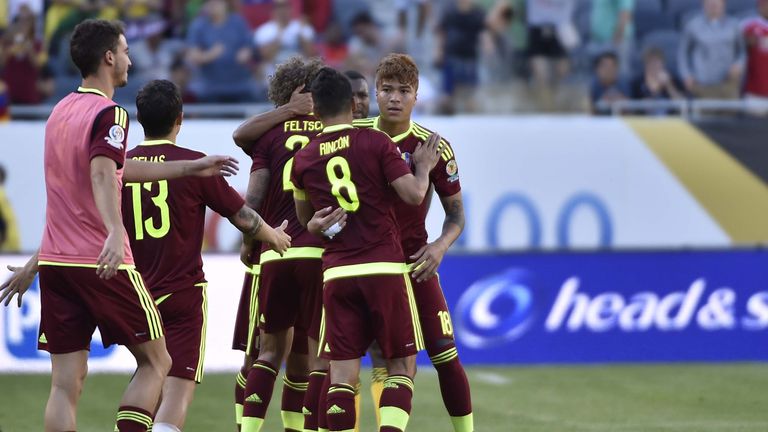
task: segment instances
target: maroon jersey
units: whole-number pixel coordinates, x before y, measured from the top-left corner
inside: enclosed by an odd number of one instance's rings
[[[429,199],[425,199],[418,207],[411,206],[400,200],[395,203],[395,213],[402,241],[402,246],[407,259],[427,243],[428,236],[425,225],[426,218],[429,208]],[[457,164],[452,148],[448,142],[441,139],[441,157],[437,164],[430,173],[430,181],[438,195],[442,197],[449,197],[461,191]],[[403,157],[410,167],[415,170],[411,157],[418,144],[424,143],[433,132],[412,121],[409,130],[402,134],[392,138],[397,145]],[[379,130],[379,117],[357,120],[353,123],[357,127],[365,127]]]
[[[399,199],[389,184],[395,180],[410,173],[397,148],[386,134],[368,129],[356,129],[349,125],[337,125],[326,128],[295,156],[292,179],[297,199],[309,199],[315,211],[329,206],[344,208],[349,214],[345,228],[331,240],[326,241],[323,257],[324,268],[374,262],[405,262],[392,206]]]
[[[244,206],[244,199],[221,177],[185,177],[178,179],[139,183],[126,183],[123,193],[123,219],[129,237],[137,268],[155,297],[193,287],[197,283],[204,282],[201,253],[204,229],[206,206],[225,217],[230,217]],[[158,140],[144,142],[126,154],[130,159],[162,163],[168,161],[191,160],[206,156],[202,153],[176,146],[171,141]]]
[[[293,196],[293,185],[290,178],[291,169],[295,154],[309,143],[311,138],[318,134],[322,128],[322,123],[312,116],[297,116],[274,127],[260,138],[254,146],[251,153],[252,161],[251,172],[264,168],[268,169],[271,174],[266,196],[260,212],[266,223],[271,226],[279,226],[284,220],[288,220],[288,226],[285,232],[292,237],[291,247],[317,247],[321,246],[321,240],[304,229],[297,220]],[[262,251],[270,250],[268,245],[263,245]]]

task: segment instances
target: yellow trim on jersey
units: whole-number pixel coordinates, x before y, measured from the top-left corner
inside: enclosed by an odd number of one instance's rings
[[[202,288],[202,318],[203,316],[202,325],[201,338],[199,350],[199,357],[194,380],[197,383],[201,383],[203,378],[204,371],[203,367],[204,363],[206,344],[208,303],[207,296],[207,282],[194,285]]]
[[[96,268],[100,267],[96,264],[76,263],[69,263],[39,260],[38,265],[58,266],[63,267],[93,268]],[[122,264],[118,266],[118,270],[128,270],[135,269],[135,265],[130,264]]]
[[[390,138],[396,143],[404,139],[414,131],[414,122],[410,121],[408,129],[404,132],[398,135]],[[376,130],[382,131],[379,126],[380,120],[380,116],[374,117],[374,122],[372,128]]]
[[[138,295],[142,308],[144,309],[148,324],[150,333],[150,340],[155,340],[163,336],[163,327],[158,312],[150,295],[144,284],[140,275],[137,271],[129,269],[127,273],[135,290]]]
[[[368,128],[372,127],[375,123],[376,118],[374,117],[368,117],[370,118],[358,119],[353,120],[353,126],[357,127],[361,127]]]
[[[168,144],[172,145],[176,145],[173,141],[161,139],[159,140],[145,140],[138,144],[140,146],[151,146]]]
[[[293,195],[294,199],[302,201],[306,201],[308,200],[306,192],[302,190],[295,187],[294,187],[293,191]]]
[[[250,298],[249,305],[249,312],[248,333],[245,351],[248,356],[250,356],[252,352],[252,347],[254,347],[255,343],[254,339],[259,336],[255,333],[258,327],[259,304],[258,303],[259,275],[253,275],[251,282]]]
[[[323,281],[325,282],[334,279],[361,276],[368,276],[380,274],[402,274],[407,276],[408,267],[405,263],[387,262],[373,262],[368,263],[349,265],[345,265],[326,269],[323,274]]]
[[[425,345],[422,328],[421,329],[420,319],[411,281],[410,275],[406,274],[404,276],[406,291],[409,303],[411,314],[417,352],[425,349]]]
[[[288,248],[285,253],[281,256],[276,252],[272,250],[269,250],[262,253],[260,257],[260,265],[271,261],[295,259],[318,259],[322,258],[323,248],[315,247],[296,247],[294,248]]]
[[[323,353],[323,349],[326,345],[325,334],[326,326],[325,321],[326,323],[326,315],[324,306],[323,304],[321,311],[321,321],[320,325],[318,341],[317,356],[320,358]]]
[[[246,273],[256,276],[260,276],[260,264],[253,264],[249,267],[246,267]]]
[[[155,305],[159,305],[170,297],[173,293],[169,293],[162,296],[155,300]]]
[[[100,95],[108,99],[110,98],[104,93],[100,90],[95,88],[88,88],[80,86],[77,89],[78,92],[85,93],[91,93]]]
[[[338,125],[333,125],[324,127],[321,133],[330,133],[348,129],[352,129],[355,127],[351,124],[336,124]]]
[[[439,146],[439,150],[442,152],[442,156],[443,160],[447,161],[454,157],[454,154],[448,142],[441,138]],[[426,141],[432,133],[423,127],[417,124],[414,124],[414,135],[423,140]]]

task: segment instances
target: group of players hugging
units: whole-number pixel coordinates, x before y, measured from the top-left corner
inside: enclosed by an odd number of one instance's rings
[[[116,88],[126,84],[131,63],[123,28],[116,22],[89,19],[76,27],[69,50],[83,77],[83,85],[55,105],[45,130],[46,225],[40,250],[0,287],[0,301],[19,300],[39,272],[42,308],[38,347],[51,353],[52,386],[45,412],[45,431],[76,431],[76,407],[87,371],[88,348],[97,326],[105,346],[122,343],[133,353],[138,366],[120,402],[114,431],[181,431],[196,387],[203,378],[207,301],[201,254],[206,207],[222,215],[243,233],[241,259],[247,268],[236,320],[233,348],[246,353],[235,384],[236,426],[244,432],[261,431],[280,368],[285,364],[281,408],[285,431],[359,431],[359,375],[361,358],[370,353],[374,365],[371,389],[379,432],[405,431],[411,411],[417,351],[426,349],[438,375],[442,397],[455,432],[474,431],[469,385],[455,346],[450,316],[436,272],[443,257],[463,229],[464,218],[457,162],[451,146],[439,135],[410,120],[418,92],[418,69],[409,55],[391,54],[381,59],[374,77],[379,116],[368,119],[369,87],[365,77],[354,72],[341,73],[314,59],[293,58],[278,66],[270,81],[269,96],[277,108],[246,120],[233,134],[234,141],[253,160],[245,200],[223,178],[238,170],[234,158],[208,155],[182,147],[175,141],[184,121],[181,97],[175,84],[162,80],[148,82],[136,96],[137,117],[146,139],[127,152],[128,112],[111,100]],[[424,221],[435,191],[446,213],[441,235],[429,243]]]

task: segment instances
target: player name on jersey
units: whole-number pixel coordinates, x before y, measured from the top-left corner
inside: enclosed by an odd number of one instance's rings
[[[284,132],[291,132],[314,131],[320,132],[323,128],[322,122],[317,120],[290,120],[285,122],[284,123]]]
[[[321,156],[327,155],[349,147],[350,145],[350,138],[347,134],[332,141],[323,142],[319,146]]]
[[[157,163],[164,163],[165,161],[166,156],[163,154],[159,155],[153,156],[137,156],[131,157],[132,160],[143,161],[145,161]]]

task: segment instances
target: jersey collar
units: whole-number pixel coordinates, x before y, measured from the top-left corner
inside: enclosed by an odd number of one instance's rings
[[[323,128],[322,133],[329,133],[341,131],[341,130],[352,129],[354,128],[354,126],[350,124],[337,124],[339,125],[328,126]]]
[[[394,137],[390,137],[394,142],[398,142],[402,140],[412,133],[414,128],[414,122],[410,120],[408,129],[404,132]],[[381,131],[379,127],[380,116],[374,117],[373,129]]]
[[[90,93],[97,94],[106,98],[109,99],[106,94],[99,90],[94,88],[88,88],[80,86],[79,86],[77,90],[77,92],[84,93]]]
[[[166,144],[175,145],[173,141],[161,139],[159,140],[145,140],[138,145],[141,146],[151,146],[162,145]]]

